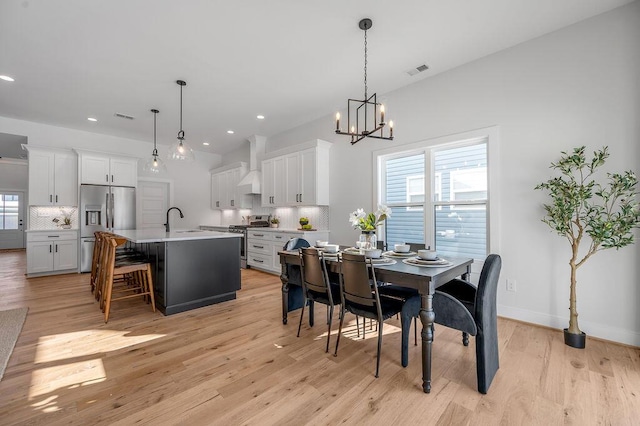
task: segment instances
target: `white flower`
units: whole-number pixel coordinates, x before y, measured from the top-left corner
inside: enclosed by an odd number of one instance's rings
[[[391,209],[384,205],[378,205],[378,211],[376,212],[376,216],[380,218],[383,216],[387,218],[391,216]]]
[[[349,220],[352,226],[357,226],[361,218],[362,220],[366,215],[367,214],[363,211],[365,210],[361,208],[349,214]]]

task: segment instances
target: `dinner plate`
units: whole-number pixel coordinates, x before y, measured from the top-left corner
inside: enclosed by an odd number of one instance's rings
[[[387,258],[379,258],[377,259],[371,259],[373,267],[374,266],[381,266],[392,265],[397,263],[396,260]]]
[[[452,263],[444,259],[436,260],[432,261],[419,259],[420,258],[411,258],[409,259],[403,259],[403,263],[415,266],[424,267],[442,267],[447,266]]]
[[[347,248],[343,250],[344,252],[354,254],[360,254],[360,249],[352,247],[351,248]]]
[[[337,257],[340,252],[341,251],[335,252],[329,252],[323,251],[323,256],[326,257]]]
[[[418,253],[412,251],[403,253],[392,251],[387,251],[382,253],[382,256],[394,257],[405,258],[414,256]]]

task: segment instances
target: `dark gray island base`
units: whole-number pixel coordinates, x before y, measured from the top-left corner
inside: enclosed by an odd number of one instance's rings
[[[128,236],[132,231],[120,231],[116,233],[126,237],[134,244],[137,250],[145,253],[151,261],[156,305],[165,316],[237,298],[235,292],[241,289],[240,256],[240,238],[216,237],[208,238],[162,238],[163,241],[152,241],[148,242],[141,238],[135,239]],[[229,235],[213,232],[206,234],[216,234]]]

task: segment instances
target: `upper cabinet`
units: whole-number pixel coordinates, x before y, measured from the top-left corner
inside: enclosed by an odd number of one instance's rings
[[[133,187],[137,186],[137,168],[138,158],[115,156],[107,154],[82,151],[77,151],[79,155],[80,171],[80,184],[87,184],[123,186]]]
[[[28,173],[29,199],[29,205],[40,206],[54,205],[67,206],[74,206],[78,205],[77,156],[71,151],[32,147],[24,145],[28,152],[29,169]]]
[[[286,187],[285,183],[286,171],[286,157],[276,157],[262,161],[262,186],[261,203],[263,207],[274,207],[286,205],[285,200],[285,195]]]
[[[242,179],[248,172],[246,163],[240,162],[216,169],[210,171],[211,175],[211,209],[247,209],[252,207],[252,198],[250,194],[244,194],[239,190],[238,185]]]
[[[282,151],[272,153],[272,158],[267,159],[262,162],[262,175],[263,179],[262,198],[262,207],[308,206],[329,205],[329,151],[331,144],[320,139],[300,145],[301,150],[280,154]]]

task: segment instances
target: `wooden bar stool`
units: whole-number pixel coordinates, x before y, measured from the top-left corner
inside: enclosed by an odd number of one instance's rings
[[[97,288],[99,293],[100,305],[104,313],[105,324],[108,320],[112,301],[136,297],[142,297],[150,300],[153,312],[155,312],[155,302],[150,263],[141,260],[137,257],[117,259],[116,248],[126,243],[126,239],[121,238],[110,235],[103,235],[103,244],[100,267],[98,272],[99,282]]]

